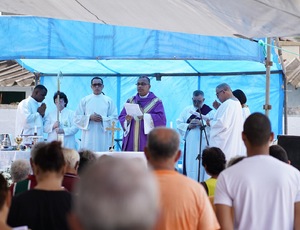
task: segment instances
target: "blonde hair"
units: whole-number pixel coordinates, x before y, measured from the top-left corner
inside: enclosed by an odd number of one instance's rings
[[[77,162],[79,162],[79,158],[80,160],[79,154],[76,150],[67,148],[63,148],[63,153],[66,164],[70,166],[71,168],[75,168]]]

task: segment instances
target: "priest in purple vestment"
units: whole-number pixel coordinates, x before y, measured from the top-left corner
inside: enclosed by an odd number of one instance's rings
[[[149,91],[151,87],[150,83],[150,79],[146,76],[140,76],[137,82],[137,89],[138,93],[134,96],[129,99],[125,103],[138,104],[143,115],[134,117],[127,114],[124,106],[119,116],[119,120],[122,126],[124,133],[123,137],[122,150],[125,151],[143,151],[147,141],[147,135],[152,128],[160,126],[166,126],[166,118],[164,108],[161,100],[155,96],[152,92]]]

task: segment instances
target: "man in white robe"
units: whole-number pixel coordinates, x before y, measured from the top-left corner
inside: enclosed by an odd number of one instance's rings
[[[15,132],[15,136],[26,135],[32,135],[43,136],[43,131],[44,117],[46,109],[46,103],[41,103],[45,98],[47,94],[47,88],[42,85],[37,85],[34,89],[31,96],[21,101],[18,106],[16,114]],[[43,138],[41,138],[37,141],[43,141]],[[28,142],[25,139],[24,142]]]
[[[75,137],[75,135],[78,131],[77,127],[74,123],[74,111],[71,110],[67,108],[66,107],[68,103],[68,99],[66,95],[62,92],[60,92],[59,95],[59,103],[57,100],[57,93],[55,93],[53,99],[59,110],[59,121],[57,121],[57,109],[54,110],[47,114],[45,118],[44,128],[44,132],[49,134],[48,135],[47,141],[50,142],[56,140],[58,140],[58,132],[62,132],[64,136],[63,143],[64,148],[77,149],[77,145]]]
[[[94,77],[91,81],[91,86],[93,93],[81,99],[80,103],[76,111],[75,110],[74,122],[77,127],[82,130],[81,140],[81,144],[80,148],[89,150],[97,152],[102,151],[108,151],[110,146],[112,145],[111,140],[111,132],[105,129],[111,126],[112,121],[117,121],[117,111],[116,107],[113,102],[112,99],[102,93],[104,87],[102,79],[98,77]]]
[[[203,148],[204,150],[207,145],[209,138],[209,127],[205,126],[202,130],[201,151],[200,150],[200,136],[201,132],[200,128],[203,121],[204,126],[207,119],[213,118],[214,111],[208,106],[204,102],[205,100],[203,91],[199,90],[193,91],[193,105],[187,106],[181,113],[179,117],[176,121],[178,131],[183,138],[185,142],[183,160],[183,173],[189,177],[197,181],[203,181],[207,179],[208,177],[202,165],[200,160],[200,166],[199,164],[200,159],[196,159],[198,154],[202,154]],[[199,165],[200,167],[200,176],[198,180],[198,171]],[[200,120],[200,116],[199,109],[201,112],[201,117],[204,120]]]
[[[244,145],[241,134],[243,129],[243,118],[242,109],[239,100],[233,96],[232,90],[228,84],[224,83],[216,86],[216,95],[222,104],[219,104],[216,100],[213,105],[217,109],[213,119],[210,122],[211,131],[210,129],[210,147],[217,147],[221,149],[224,153],[228,162],[232,157],[239,155],[245,155],[244,149]]]

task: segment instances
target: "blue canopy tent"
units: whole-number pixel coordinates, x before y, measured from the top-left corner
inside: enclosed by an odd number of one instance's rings
[[[198,88],[205,92],[206,103],[210,106],[215,99],[215,86],[226,81],[234,89],[242,89],[246,94],[251,112],[262,112],[265,99],[266,82],[264,61],[265,55],[264,47],[253,41],[237,38],[206,36],[141,29],[84,22],[35,17],[13,16],[0,17],[0,35],[2,39],[0,45],[0,59],[17,59],[22,66],[40,75],[42,83],[49,89],[46,101],[49,111],[55,109],[52,97],[57,89],[57,83],[56,75],[62,71],[61,90],[69,96],[69,108],[75,109],[80,99],[91,92],[90,83],[92,76],[102,76],[105,84],[104,92],[115,101],[120,112],[125,100],[136,93],[136,77],[142,74],[148,74],[151,78],[151,90],[163,100],[169,126],[171,121],[175,125],[176,119],[183,108],[191,103],[192,92]],[[282,72],[277,60],[275,52],[273,52],[273,64],[271,68],[270,87],[270,102],[272,109],[269,114],[275,134],[282,134],[283,97],[282,80]]]

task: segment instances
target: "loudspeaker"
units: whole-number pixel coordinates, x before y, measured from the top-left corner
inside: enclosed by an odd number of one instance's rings
[[[285,149],[287,153],[288,157],[288,158],[291,162],[291,164],[299,170],[300,170],[300,136],[284,135],[278,135],[277,137],[278,141],[278,145],[279,145]]]

